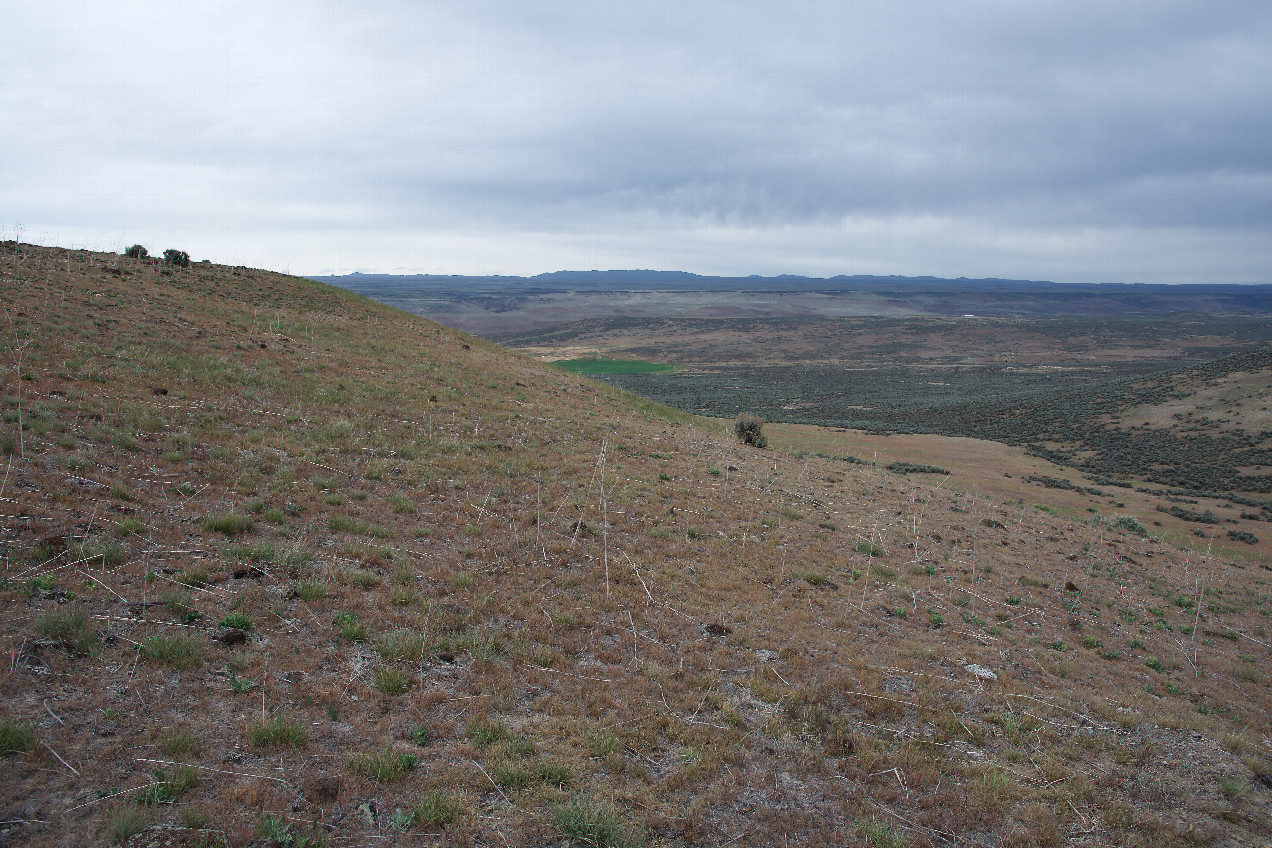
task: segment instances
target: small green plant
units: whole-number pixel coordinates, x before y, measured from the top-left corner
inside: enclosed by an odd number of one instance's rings
[[[235,629],[247,631],[252,629],[252,623],[249,617],[241,612],[233,612],[228,615],[220,622],[220,626]]]
[[[195,769],[187,765],[182,765],[173,770],[170,778],[164,770],[155,770],[151,783],[141,789],[136,800],[138,804],[145,805],[168,803],[175,803],[184,794],[198,784],[198,777]]]
[[[183,827],[192,830],[203,830],[209,827],[211,819],[210,814],[205,810],[201,808],[192,806],[183,806],[179,811],[179,819]]]
[[[347,516],[333,516],[328,522],[328,529],[334,532],[346,532],[361,535],[367,534],[370,525]]]
[[[564,803],[550,805],[554,825],[561,836],[568,840],[576,839],[607,848],[639,848],[644,842],[644,834],[641,830],[622,823],[614,806],[583,797],[576,797]]]
[[[422,656],[423,648],[423,639],[420,633],[405,628],[385,632],[376,640],[375,647],[381,658],[388,660],[409,661],[418,659]]]
[[[26,722],[20,723],[8,718],[2,718],[0,722],[0,755],[6,755],[14,753],[27,753],[34,750],[39,741],[33,724]]]
[[[253,530],[255,520],[251,517],[229,513],[223,513],[206,518],[201,524],[202,529],[208,532],[217,532],[229,536],[241,535]]]
[[[620,750],[620,741],[616,735],[603,729],[589,735],[587,739],[587,745],[589,752],[593,757],[602,758],[608,758]]]
[[[867,540],[860,540],[853,549],[857,552],[864,554],[870,557],[881,557],[886,554],[886,550],[882,547],[874,543]]]
[[[149,824],[150,820],[146,813],[134,806],[120,808],[112,813],[107,822],[106,835],[110,842],[122,845],[135,836],[143,832]]]
[[[81,608],[70,611],[52,611],[43,615],[36,623],[36,629],[39,634],[47,639],[56,640],[65,652],[74,656],[95,656],[98,649],[99,633],[89,625],[87,613]]]
[[[45,575],[40,575],[25,581],[23,588],[23,593],[29,597],[33,597],[41,592],[51,591],[55,583],[54,575],[48,574]]]
[[[515,791],[523,790],[534,784],[535,778],[533,769],[525,765],[518,763],[501,762],[493,769],[493,779],[500,786]]]
[[[1127,532],[1142,536],[1147,536],[1148,530],[1138,520],[1130,516],[1121,516],[1112,521],[1112,527]]]
[[[1016,606],[1021,603],[1021,599],[1017,596],[1008,594],[1005,599],[1005,603],[1011,606]]]
[[[195,668],[202,663],[204,651],[201,641],[192,636],[157,634],[147,638],[140,644],[140,650],[143,657],[150,661],[162,664],[178,670],[187,670]]]
[[[740,413],[734,420],[734,431],[737,438],[744,444],[753,446],[761,449],[767,447],[768,441],[763,431],[764,419],[748,413]]]
[[[185,571],[176,578],[178,583],[196,588],[202,588],[208,586],[211,582],[211,575],[208,569],[202,565],[195,565]]]
[[[905,834],[895,831],[889,823],[877,817],[869,817],[858,822],[857,827],[875,848],[905,848],[909,845],[909,841]]]
[[[1239,778],[1235,777],[1221,779],[1219,783],[1219,790],[1224,797],[1230,800],[1234,800],[1244,794],[1249,788],[1247,784]]]
[[[324,584],[314,581],[306,581],[302,580],[297,583],[297,594],[303,600],[308,602],[324,599],[328,597],[328,591]]]
[[[479,748],[485,748],[496,742],[503,741],[511,738],[511,733],[505,725],[491,721],[483,717],[477,717],[468,725],[467,734],[470,740]]]
[[[140,535],[146,531],[146,525],[138,519],[132,518],[128,518],[118,523],[115,528],[114,532],[118,537],[123,538],[134,535]]]
[[[199,756],[202,750],[202,745],[198,738],[189,730],[171,732],[162,737],[158,743],[158,749],[166,755],[182,759],[189,759]]]
[[[455,822],[459,815],[460,805],[457,799],[437,791],[430,791],[421,795],[412,806],[418,824],[425,827],[446,827]]]
[[[251,726],[249,737],[252,745],[259,748],[298,747],[306,741],[306,734],[300,722],[288,718],[281,712],[277,712]]]
[[[429,731],[427,726],[421,725],[412,729],[408,734],[413,743],[420,747],[426,746],[429,740]]]
[[[396,514],[408,515],[416,513],[416,505],[404,494],[398,493],[389,496],[386,500],[393,509]]]
[[[383,693],[389,695],[397,695],[404,694],[410,687],[412,681],[410,675],[406,672],[390,666],[378,666],[372,671],[376,688]]]
[[[367,638],[367,631],[365,625],[358,620],[356,613],[346,611],[337,613],[334,619],[334,624],[340,629],[342,638],[349,642],[364,642]]]
[[[1067,644],[1061,640],[1055,640],[1057,641],[1045,643],[1046,647],[1052,650],[1063,653],[1069,651]]]
[[[235,673],[234,669],[227,667],[227,676],[233,692],[237,694],[242,694],[250,691],[259,680],[259,676],[254,678],[239,678]]]
[[[257,822],[257,834],[277,848],[291,848],[296,841],[290,827],[283,817],[265,813]]]
[[[349,761],[350,768],[357,774],[371,777],[382,783],[391,783],[405,778],[418,765],[418,757],[412,754],[394,752],[387,747],[377,752],[353,754]]]
[[[1145,665],[1154,671],[1161,672],[1163,668],[1162,662],[1157,657],[1151,657],[1145,661]]]

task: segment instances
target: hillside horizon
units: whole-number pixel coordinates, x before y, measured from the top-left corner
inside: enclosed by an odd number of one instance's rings
[[[1235,283],[1219,281],[1207,283],[1153,283],[1118,281],[1090,282],[1057,282],[1045,280],[991,277],[971,278],[965,276],[842,274],[822,277],[798,274],[760,275],[716,275],[647,269],[562,270],[529,275],[389,273],[356,271],[343,274],[304,275],[308,279],[339,285],[344,281],[358,284],[381,283],[405,285],[469,281],[495,284],[513,282],[536,284],[550,283],[575,284],[587,287],[604,284],[634,285],[640,289],[694,285],[690,290],[756,287],[767,291],[779,286],[792,286],[801,291],[805,285],[832,283],[838,286],[894,286],[898,284],[933,285],[952,287],[980,286],[997,288],[1026,286],[1047,287],[1062,291],[1107,290],[1126,288],[1148,291],[1156,289],[1179,291],[1202,291],[1216,287],[1240,290],[1255,288],[1272,288],[1272,283]]]

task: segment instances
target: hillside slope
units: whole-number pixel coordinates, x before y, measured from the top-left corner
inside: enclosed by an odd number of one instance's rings
[[[184,270],[110,255],[8,244],[0,245],[4,393],[0,629],[10,659],[0,670],[0,844],[263,845],[365,844],[378,837],[409,844],[536,845],[571,839],[614,845],[874,844],[878,845],[1251,844],[1272,830],[1267,570],[1163,546],[1132,521],[1090,525],[940,487],[941,479],[739,446],[721,421],[693,419],[334,288],[269,272],[202,264]]]

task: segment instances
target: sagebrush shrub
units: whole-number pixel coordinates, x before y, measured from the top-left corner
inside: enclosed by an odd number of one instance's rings
[[[737,438],[745,444],[754,446],[758,448],[763,448],[767,446],[767,438],[762,431],[764,420],[749,413],[740,413],[734,421],[734,428]]]
[[[163,256],[165,265],[175,266],[183,268],[188,268],[190,264],[190,258],[187,252],[174,249],[165,249]]]

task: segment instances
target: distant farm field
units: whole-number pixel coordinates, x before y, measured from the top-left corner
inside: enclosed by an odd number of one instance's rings
[[[592,376],[603,375],[657,373],[674,371],[676,366],[663,363],[641,360],[601,358],[592,358],[554,360],[555,364],[573,373]]]

